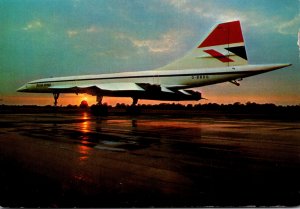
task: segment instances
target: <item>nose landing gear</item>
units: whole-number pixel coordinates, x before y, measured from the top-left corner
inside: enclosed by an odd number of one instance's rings
[[[60,94],[58,93],[53,93],[54,101],[54,106],[57,106],[57,101],[58,99]]]

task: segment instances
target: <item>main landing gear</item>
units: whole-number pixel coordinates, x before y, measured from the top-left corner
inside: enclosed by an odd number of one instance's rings
[[[97,103],[96,105],[92,105],[90,109],[92,114],[96,116],[104,116],[108,115],[108,106],[106,104],[102,105],[103,96],[99,95],[97,95],[96,98]]]
[[[57,101],[59,97],[59,93],[53,93],[54,101],[54,106],[57,106]]]
[[[130,106],[136,106],[136,105],[138,102],[138,98],[134,98],[133,96],[132,100],[133,99],[132,105]]]
[[[103,96],[99,96],[97,95],[96,97],[97,105],[102,105]]]
[[[133,99],[131,106],[130,105],[127,109],[126,107],[126,112],[131,115],[138,115],[140,112],[139,108],[135,105],[138,103],[138,98],[132,97],[132,101]]]

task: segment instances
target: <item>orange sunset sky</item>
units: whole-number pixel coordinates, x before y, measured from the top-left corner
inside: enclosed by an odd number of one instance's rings
[[[148,70],[154,69],[165,65],[181,57],[200,43],[214,25],[225,21],[240,20],[244,36],[249,64],[292,63],[290,67],[244,79],[239,87],[228,82],[220,84],[194,89],[201,92],[206,100],[186,102],[179,102],[183,104],[216,103],[232,104],[236,102],[245,103],[249,101],[259,103],[272,103],[280,105],[300,105],[300,73],[298,35],[300,23],[299,0],[275,0],[269,1],[253,0],[249,1],[225,0],[196,1],[166,0],[162,1],[154,0],[127,1],[113,0],[109,1],[79,0],[54,0],[48,1],[20,0],[2,1],[0,11],[1,25],[0,42],[1,49],[0,58],[0,104],[15,105],[53,105],[53,98],[51,94],[34,94],[15,92],[18,88],[30,81],[43,78],[74,75],[95,74]],[[57,105],[79,105],[82,100],[86,99],[90,105],[96,103],[96,98],[88,95],[61,94]],[[114,98],[104,97],[103,103],[114,105],[118,103],[130,104],[132,100],[128,98]],[[138,104],[152,104],[165,103],[165,101],[154,101],[140,100]]]

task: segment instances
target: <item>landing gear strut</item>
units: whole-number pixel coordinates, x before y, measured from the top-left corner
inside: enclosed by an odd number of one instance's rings
[[[132,100],[133,99],[132,105],[130,106],[135,106],[138,102],[138,98],[134,98],[133,96]]]
[[[54,106],[57,106],[57,101],[59,97],[59,93],[53,93],[54,101]]]
[[[134,97],[132,97],[132,101],[133,99],[131,106],[130,105],[127,109],[126,107],[126,112],[131,115],[135,115],[139,114],[140,110],[136,105],[138,102],[138,98]]]
[[[98,94],[96,100],[98,105],[101,105],[102,104],[103,96],[98,96]]]
[[[102,105],[102,101],[103,97],[102,95],[96,95],[96,99],[97,103],[96,105],[92,105],[90,111],[91,109],[91,113],[96,116],[104,116],[108,115],[108,106],[106,105]]]

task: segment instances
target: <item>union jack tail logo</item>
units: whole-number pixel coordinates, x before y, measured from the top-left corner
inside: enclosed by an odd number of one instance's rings
[[[226,67],[230,66],[234,66],[247,65],[248,63],[244,40],[240,23],[240,21],[233,21],[219,24],[213,28],[206,38],[195,48],[192,51],[182,58],[162,68],[162,70],[190,69],[205,68]]]
[[[204,40],[198,47],[198,49],[205,53],[202,57],[209,57],[214,58],[224,63],[230,63],[233,65],[242,65],[247,64],[247,55],[246,51],[240,23],[239,21],[234,21],[232,22],[222,23],[216,26],[208,36]]]

